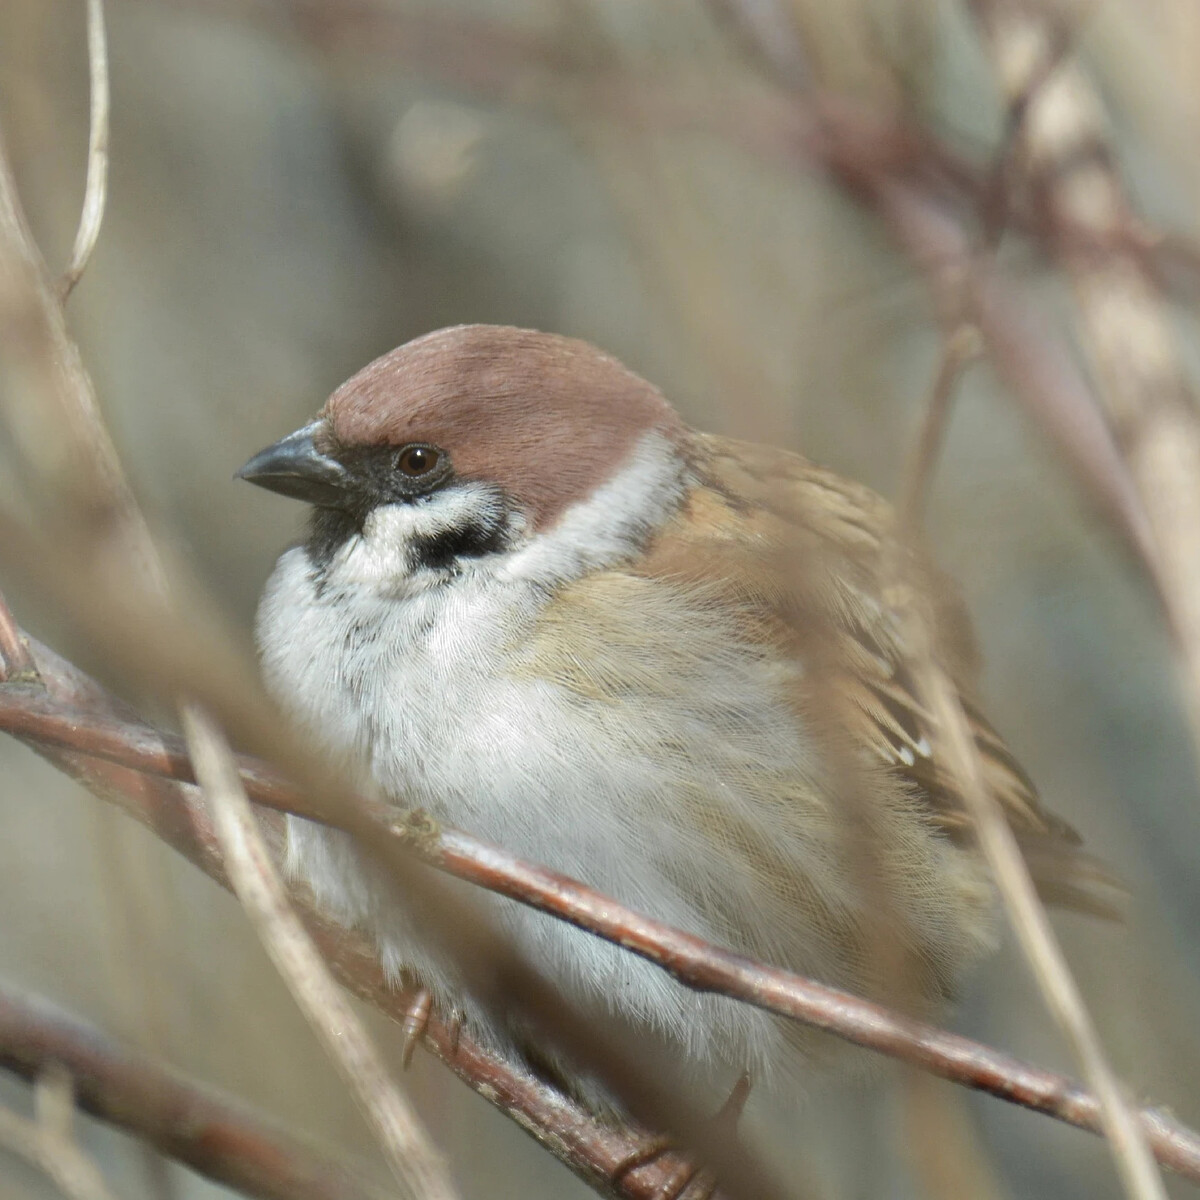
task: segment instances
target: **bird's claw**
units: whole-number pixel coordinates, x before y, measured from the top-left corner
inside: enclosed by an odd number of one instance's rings
[[[402,1065],[406,1070],[410,1065],[414,1050],[426,1031],[432,1010],[432,996],[428,989],[420,988],[415,994],[405,1013],[402,1024],[403,1038]]]

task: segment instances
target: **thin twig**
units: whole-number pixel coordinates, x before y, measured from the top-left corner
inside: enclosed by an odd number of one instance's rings
[[[437,1152],[413,1109],[392,1081],[379,1054],[295,913],[265,846],[227,743],[211,720],[192,704],[181,709],[189,750],[200,786],[211,809],[227,870],[236,893],[270,957],[326,1051],[343,1076],[372,1128],[398,1181],[416,1200],[455,1200],[456,1193],[441,1155]]]
[[[917,612],[904,613],[909,644],[913,647],[916,675],[928,709],[935,718],[938,739],[972,817],[977,838],[992,871],[1012,927],[1049,1011],[1067,1038],[1100,1103],[1102,1124],[1119,1174],[1129,1196],[1139,1200],[1166,1200],[1165,1188],[1138,1121],[1124,1097],[1036,890],[1014,835],[995,797],[987,789],[977,749],[955,688],[935,660],[927,632]],[[969,353],[977,353],[982,337],[964,312],[956,336],[969,336],[960,347],[949,337],[928,400],[921,433],[910,460],[898,514],[901,528],[911,537],[918,531],[922,501],[932,474],[950,397]],[[969,303],[970,289],[959,287],[959,303]],[[898,557],[894,567],[898,581],[903,584],[903,564]],[[1001,202],[995,215],[999,228],[1006,206]],[[1018,111],[1024,115],[1032,102],[1028,96]]]
[[[43,1000],[0,985],[0,1067],[33,1082],[52,1064],[60,1064],[70,1072],[79,1109],[128,1131],[210,1179],[261,1200],[382,1200],[384,1193],[340,1163],[325,1158],[236,1101],[173,1072],[145,1054],[120,1045],[95,1028]]]
[[[953,311],[966,289],[968,307],[984,339],[989,363],[1068,469],[1074,480],[1145,570],[1155,572],[1157,558],[1150,529],[1127,468],[1085,378],[1061,340],[1047,335],[1047,317],[1040,311],[1036,299],[971,252],[970,242],[958,222],[909,183],[883,175],[860,181],[870,187],[870,199],[896,239],[926,277],[934,296]]]
[[[1135,1200],[1166,1200],[1165,1187],[1137,1117],[1124,1095],[1035,888],[1026,863],[998,801],[987,787],[979,754],[956,688],[936,661],[926,627],[916,610],[904,612],[908,641],[914,653],[915,672],[926,706],[934,718],[939,743],[973,820],[976,836],[998,887],[1006,913],[1047,1007],[1066,1037],[1100,1103],[1100,1116],[1116,1167],[1128,1195]],[[900,526],[911,536],[918,531],[922,499],[933,471],[937,447],[950,396],[966,357],[948,338],[930,394],[920,438],[915,446],[899,509]],[[990,208],[989,254],[1007,218],[1009,170],[1005,170],[1042,86],[1063,56],[1064,46],[1058,44],[1046,47],[1046,65],[1029,75],[1026,90],[1012,107],[1010,135],[1000,156],[1004,165],[994,172],[997,194]],[[958,332],[970,331],[972,350],[978,351],[981,337],[964,312]],[[969,303],[971,289],[959,287],[959,303]],[[897,556],[895,577],[903,585],[903,564]]]
[[[110,104],[109,71],[103,0],[87,0],[87,27],[90,88],[89,148],[84,200],[70,262],[59,281],[58,290],[60,300],[64,303],[85,271],[100,234],[106,201],[109,156]]]
[[[898,528],[909,535],[915,534],[921,522],[925,501],[943,439],[955,388],[965,367],[980,355],[983,348],[982,337],[977,325],[964,317],[943,340],[940,360],[928,403],[924,407],[920,429],[904,473],[900,492],[896,507]]]
[[[934,718],[939,744],[973,819],[975,832],[998,887],[1007,915],[1048,1009],[1067,1038],[1099,1100],[1101,1121],[1117,1167],[1128,1194],[1136,1200],[1166,1200],[1165,1188],[1139,1122],[1125,1098],[1042,905],[1014,835],[998,803],[985,784],[982,765],[957,691],[935,660],[926,628],[916,612],[906,611],[906,632],[916,665],[915,674],[927,708]],[[942,426],[948,400],[965,358],[948,343],[931,391],[921,438],[915,449],[900,514],[908,533],[915,533],[919,520],[919,503],[934,465],[935,431]],[[902,565],[896,560],[897,579],[903,584]]]
[[[1098,1101],[1070,1080],[1023,1063],[979,1043],[910,1020],[879,1005],[783,971],[758,964],[627,909],[606,896],[553,871],[525,863],[505,851],[457,831],[439,828],[418,814],[408,819],[380,811],[379,837],[399,838],[428,862],[467,881],[529,905],[621,945],[659,965],[685,986],[730,996],[811,1025],[960,1084],[983,1091],[1095,1133],[1100,1130]],[[105,759],[170,779],[191,780],[186,753],[178,740],[140,723],[124,721],[24,689],[0,687],[0,727],[34,742]],[[1151,1109],[1141,1114],[1156,1154],[1166,1165],[1200,1183],[1200,1136]],[[242,757],[238,763],[248,790],[256,802],[311,818],[318,815],[274,771],[262,764]],[[171,828],[161,807],[146,810],[144,789],[128,799],[111,796],[150,827]],[[178,842],[172,842],[211,873],[211,862]],[[383,1004],[401,1018],[406,1008],[394,999]],[[78,685],[86,696],[95,684]]]
[[[33,657],[10,609],[4,599],[0,595],[0,682],[29,682],[37,679],[37,670]]]

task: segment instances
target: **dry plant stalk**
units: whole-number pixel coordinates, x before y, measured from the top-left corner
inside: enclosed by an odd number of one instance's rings
[[[997,884],[1012,928],[1049,1011],[1067,1038],[1100,1103],[1103,1126],[1127,1194],[1135,1200],[1166,1200],[1165,1188],[1139,1122],[1104,1054],[1100,1039],[1066,961],[1015,838],[997,800],[989,793],[970,728],[956,689],[935,659],[924,622],[909,600],[901,561],[894,565],[898,603],[914,655],[916,678],[951,770],[957,777],[980,845]],[[980,336],[969,308],[962,307],[954,329],[945,338],[941,358],[905,478],[898,517],[901,530],[912,536],[919,529],[921,504],[936,465],[937,454],[956,384],[966,363],[979,351]]]
[[[84,200],[70,261],[59,282],[59,296],[64,303],[85,271],[99,237],[107,195],[110,92],[103,0],[87,0],[87,36],[91,95],[90,106],[88,158]]]
[[[1124,1188],[1136,1200],[1165,1200],[1165,1189],[1139,1123],[1124,1097],[1042,906],[1015,838],[995,798],[989,793],[966,717],[954,687],[937,662],[922,615],[915,610],[900,561],[895,566],[895,605],[902,617],[914,662],[914,673],[951,771],[955,774],[1017,939],[1052,1015],[1068,1039],[1100,1101],[1102,1121]],[[943,304],[951,314],[951,325],[901,498],[901,529],[914,530],[958,375],[978,347],[980,326],[985,322],[977,281],[985,268],[967,251],[960,272],[949,272],[945,260],[936,264]],[[1038,133],[1039,117],[1035,108],[1061,68],[1062,39],[1031,42],[1031,29],[1020,26],[1013,45],[1009,45],[1009,76],[1021,84],[1009,92],[1013,121],[985,206],[985,227],[991,241],[997,237],[1010,206],[1008,189],[1012,150]],[[861,178],[892,210],[893,220],[914,221],[912,198],[901,186],[870,171]],[[1195,574],[1190,602],[1197,614],[1196,633],[1200,635],[1200,502],[1194,508],[1196,541],[1188,569]],[[1200,498],[1200,437],[1194,461],[1175,453],[1174,466],[1190,474],[1186,485]],[[1007,0],[975,0],[1002,29],[1018,7]],[[754,5],[737,0],[724,6],[748,34],[755,34]],[[1196,699],[1200,702],[1200,637],[1196,641]],[[1073,429],[1063,440],[1073,447],[1081,440]],[[1090,471],[1089,476],[1120,478],[1119,473]],[[753,38],[764,60],[771,61],[769,51]],[[1095,219],[1095,213],[1076,211],[1074,217]],[[1093,452],[1104,447],[1103,439],[1096,439]],[[1146,560],[1152,566],[1157,560],[1147,552]],[[1136,517],[1128,525],[1141,531]],[[1200,746],[1200,720],[1195,726]]]
[[[926,704],[933,716],[946,758],[958,779],[974,822],[976,835],[999,888],[1012,928],[1047,1006],[1071,1046],[1086,1078],[1099,1100],[1102,1125],[1127,1194],[1136,1200],[1166,1200],[1166,1190],[1140,1123],[1104,1053],[1100,1039],[1035,888],[1017,842],[999,806],[986,787],[966,716],[952,685],[925,646],[916,672]]]
[[[73,1102],[71,1081],[58,1066],[50,1066],[35,1081],[36,1117],[32,1120],[21,1116],[5,1106],[0,1106],[0,1146],[40,1169],[51,1179],[68,1200],[116,1200],[95,1163],[80,1147],[73,1134]]]
[[[434,1148],[416,1113],[390,1079],[382,1059],[291,906],[260,833],[231,752],[218,727],[195,705],[184,705],[182,715],[190,753],[200,787],[211,809],[226,868],[235,892],[275,966],[348,1085],[378,1139],[396,1179],[415,1200],[457,1200],[445,1162]]]
[[[34,682],[37,677],[36,666],[28,646],[7,605],[0,604],[0,682]]]
[[[1083,340],[1093,366],[1099,392],[1148,519],[1156,552],[1150,566],[1177,647],[1182,689],[1196,753],[1200,759],[1200,420],[1197,393],[1181,360],[1166,303],[1145,255],[1122,236],[1134,224],[1133,211],[1107,141],[1103,106],[1081,63],[1059,53],[1071,30],[1049,5],[1032,5],[1022,0],[971,0],[1002,89],[1011,106],[1023,106],[1022,165],[1036,208],[1044,214],[1053,250],[1074,285]]]

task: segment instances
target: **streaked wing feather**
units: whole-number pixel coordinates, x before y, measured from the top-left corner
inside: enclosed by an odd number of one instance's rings
[[[671,535],[652,547],[647,572],[685,577],[721,590],[761,624],[760,636],[781,640],[785,650],[805,660],[818,640],[842,696],[865,718],[853,735],[924,797],[935,820],[952,841],[968,842],[972,825],[957,784],[936,755],[931,719],[921,706],[899,633],[896,610],[887,603],[898,550],[891,538],[892,511],[885,501],[868,489],[815,466],[795,454],[699,434],[694,436],[694,466],[700,482]],[[931,599],[926,611],[936,657],[957,684],[990,790],[1005,811],[1045,900],[1112,917],[1116,907],[1102,894],[1115,886],[1115,879],[1081,849],[1077,831],[1042,806],[1035,786],[971,698],[978,661],[965,610],[949,582],[920,556],[907,552],[906,566],[920,582],[918,592]]]

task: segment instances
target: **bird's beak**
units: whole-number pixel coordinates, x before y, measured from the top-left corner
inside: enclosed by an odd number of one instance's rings
[[[256,454],[236,473],[237,477],[289,497],[299,499],[320,507],[340,508],[346,505],[352,484],[351,476],[340,462],[320,451],[314,443],[314,436],[324,425],[319,419],[290,434]]]

